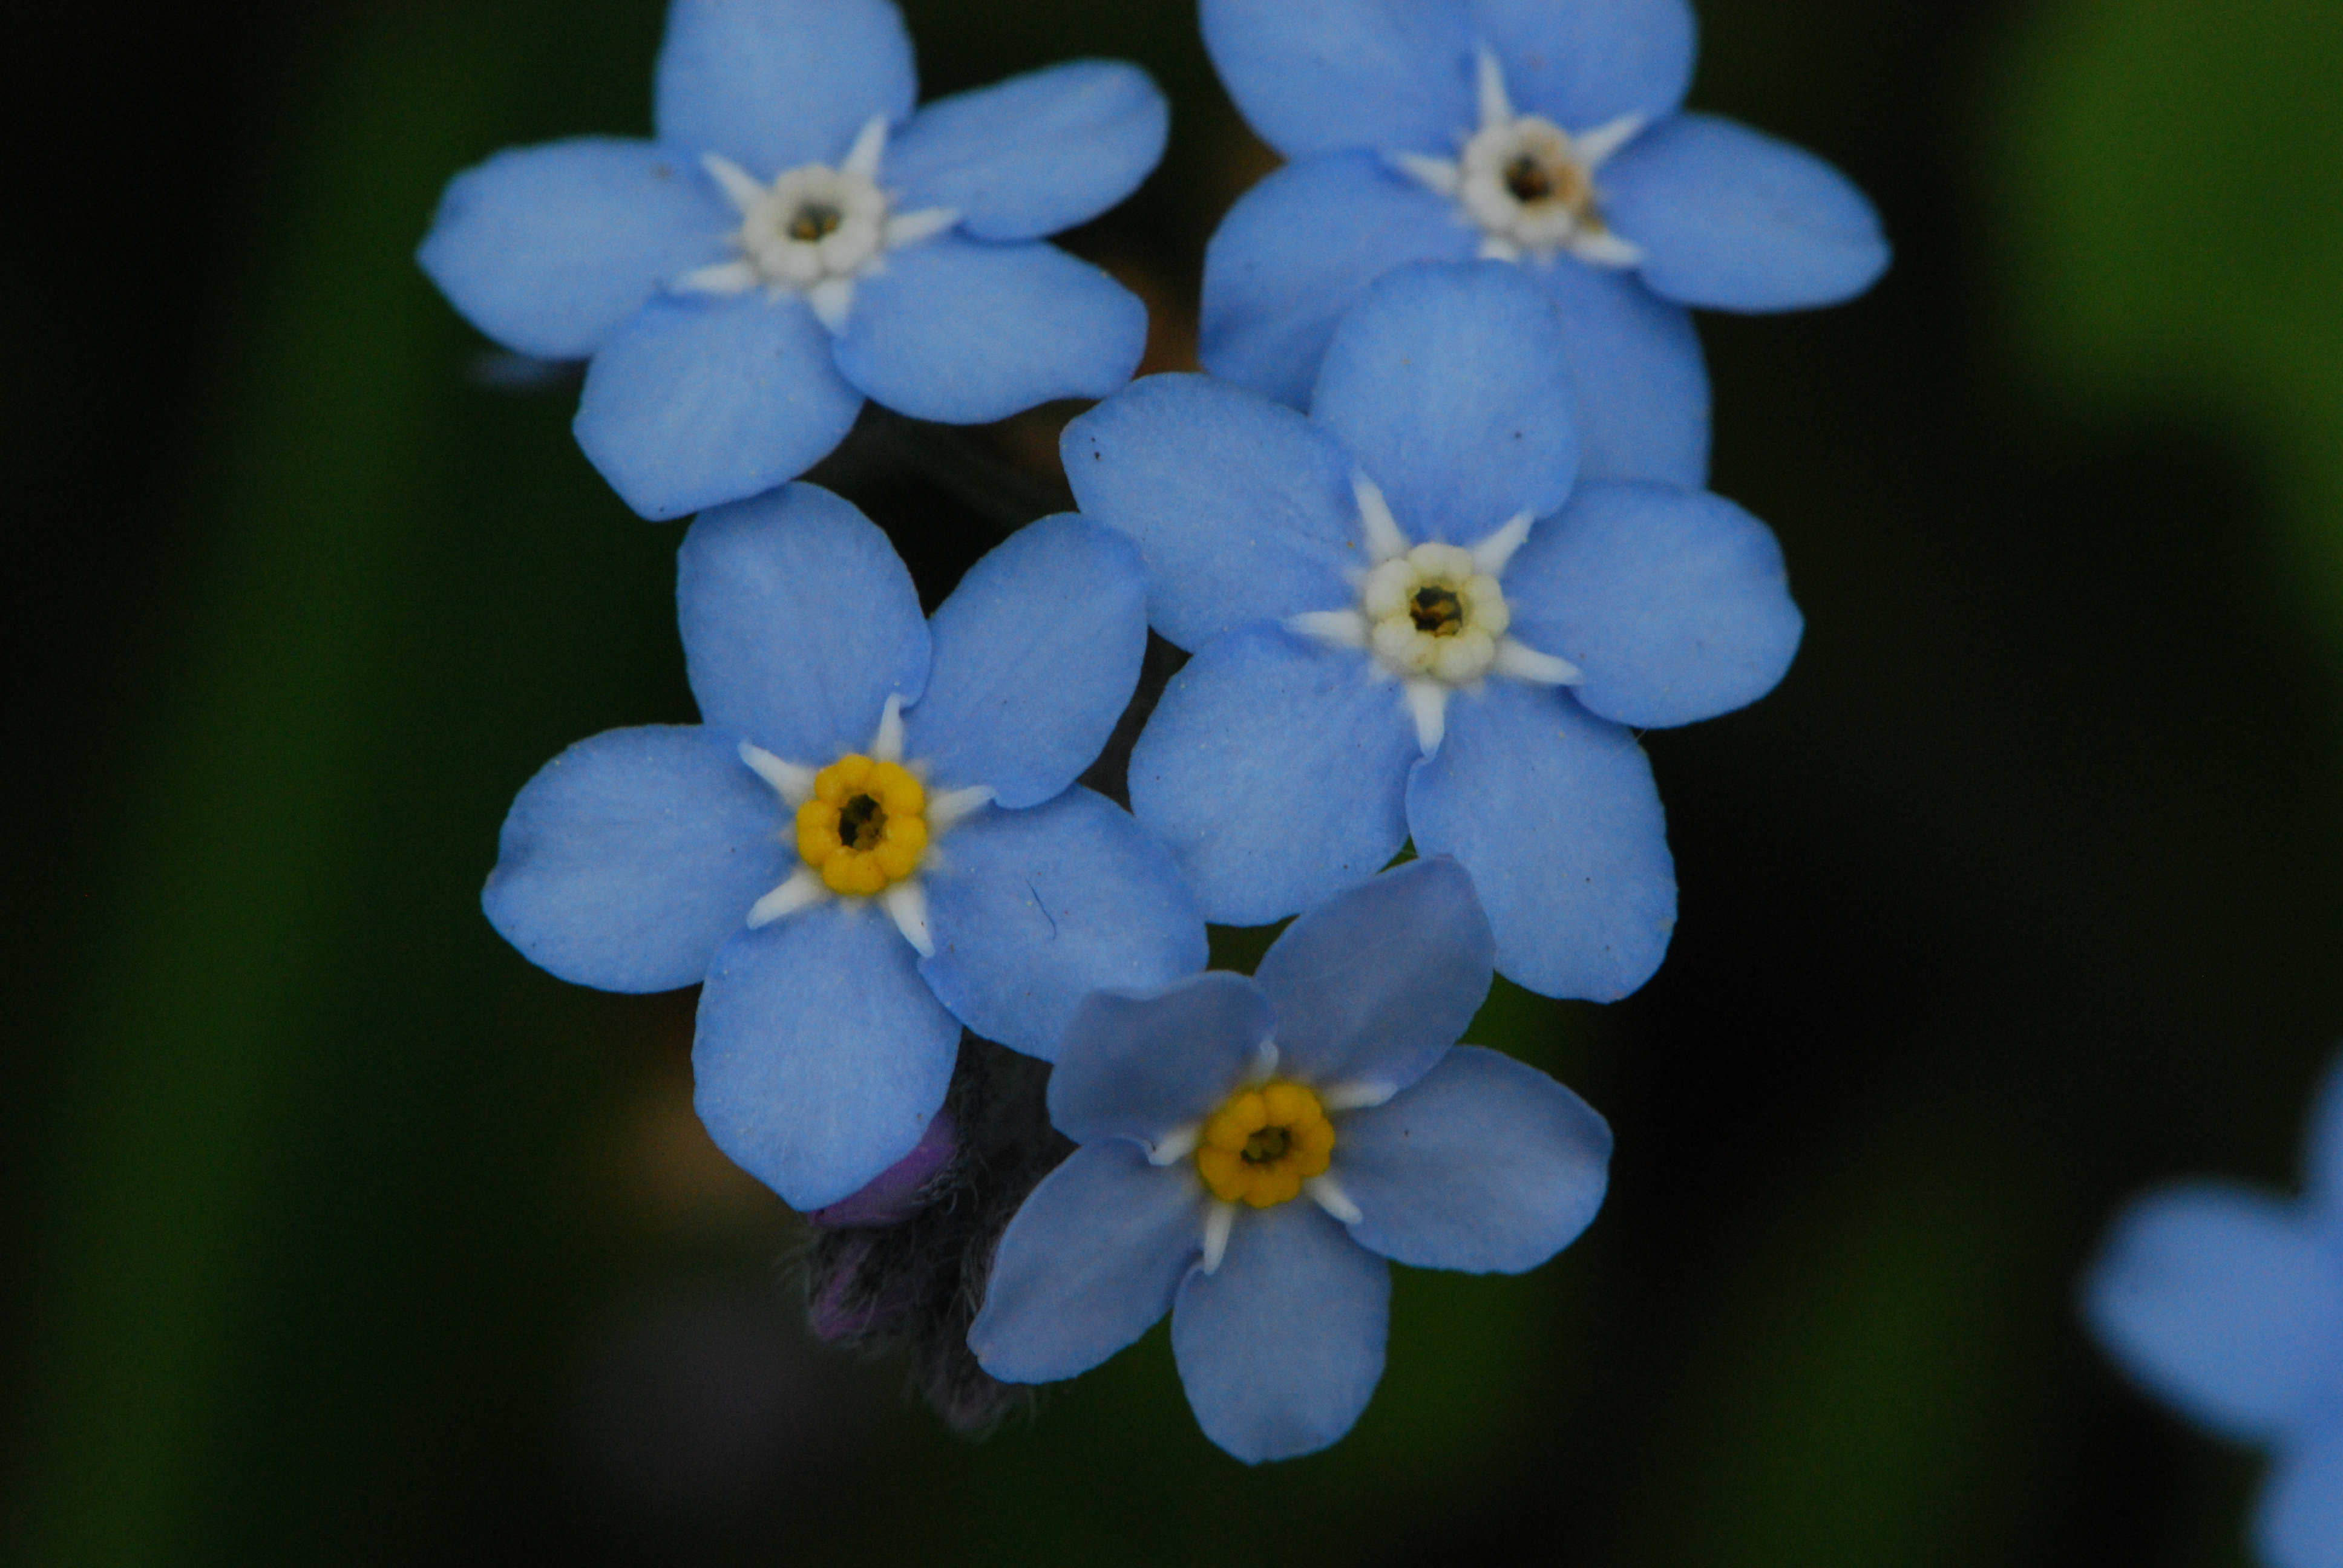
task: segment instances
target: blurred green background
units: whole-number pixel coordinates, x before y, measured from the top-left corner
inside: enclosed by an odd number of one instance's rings
[[[1704,322],[1717,392],[1716,485],[1776,527],[1810,629],[1786,685],[1747,713],[1652,739],[1684,892],[1674,954],[1643,993],[1608,1010],[1498,992],[1477,1033],[1563,1075],[1612,1118],[1620,1140],[1610,1206],[1580,1245],[1522,1280],[1402,1273],[1387,1380],[1353,1438],[1326,1455],[1248,1473],[1196,1434],[1160,1332],[983,1445],[959,1442],[904,1396],[902,1370],[813,1346],[786,1267],[795,1221],[709,1147],[689,1111],[689,997],[619,999],[564,988],[502,946],[475,903],[511,792],[568,741],[612,725],[691,719],[671,621],[672,528],[626,514],[568,438],[569,385],[512,391],[408,259],[446,176],[507,143],[644,128],[659,0],[226,1],[208,7],[38,8],[5,25],[15,137],[0,433],[18,501],[7,592],[15,829],[2,840],[14,1014],[0,1093],[5,1232],[0,1550],[24,1563],[447,1562],[1544,1561],[1573,1564],[2236,1564],[2257,1464],[2163,1416],[2104,1368],[2075,1326],[2071,1281],[2111,1206],[2147,1180],[2203,1170],[2289,1182],[2308,1088],[2343,1024],[2343,11],[2322,0],[1708,0],[1695,106],[1745,117],[1835,159],[1879,201],[1899,258],[1873,296],[1833,313]],[[1131,206],[1071,239],[1150,297],[1158,367],[1183,362],[1204,236],[1267,161],[1213,85],[1184,0],[911,0],[930,94],[1081,53],[1141,60],[1176,100],[1169,160]],[[989,464],[1050,491],[1046,414],[940,455],[863,440],[825,473],[894,531],[932,601],[998,533],[966,479]]]

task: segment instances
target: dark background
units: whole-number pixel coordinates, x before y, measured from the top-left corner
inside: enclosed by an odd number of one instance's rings
[[[2075,1324],[2072,1281],[2112,1206],[2145,1181],[2196,1171],[2289,1182],[2308,1088],[2343,1029],[2338,678],[2343,637],[2343,16],[2312,0],[1710,0],[1694,106],[1741,116],[1833,157],[1880,203],[1898,261],[1871,297],[1835,312],[1704,322],[1716,389],[1716,485],[1779,530],[1809,631],[1784,688],[1746,713],[1651,739],[1684,891],[1673,955],[1640,995],[1607,1010],[1500,991],[1475,1033],[1563,1075],[1618,1131],[1612,1201],[1581,1244],[1521,1280],[1401,1272],[1389,1375],[1354,1435],[1326,1455],[1248,1473],[1195,1432],[1160,1332],[981,1446],[953,1439],[903,1395],[903,1371],[813,1345],[787,1270],[796,1221],[707,1145],[689,1111],[689,996],[618,999],[562,987],[501,945],[475,904],[512,790],[564,743],[608,726],[691,719],[671,621],[672,528],[634,520],[569,440],[570,385],[513,391],[408,260],[445,177],[507,143],[645,128],[657,0],[45,8],[5,24],[10,157],[0,416],[15,541],[5,577],[12,830],[0,837],[13,1020],[0,1083],[2,1539],[22,1562],[770,1562],[1552,1561],[1574,1564],[2236,1564],[2257,1464],[2165,1417],[2105,1369]],[[1184,364],[1203,238],[1268,160],[1212,85],[1184,2],[910,4],[930,95],[1082,53],[1141,59],[1175,99],[1168,162],[1131,206],[1070,239],[1150,297],[1155,368]],[[931,602],[1054,476],[1054,411],[957,443],[870,431],[824,473],[894,531]]]

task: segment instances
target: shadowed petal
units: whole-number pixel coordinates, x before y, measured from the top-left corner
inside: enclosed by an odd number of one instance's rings
[[[1162,156],[1169,114],[1162,95],[1144,72],[1118,61],[1070,62],[939,101],[923,107],[890,145],[882,174],[899,211],[947,207],[960,214],[963,231],[982,240],[1023,240],[1041,237],[1095,217],[1134,191]]]
[[[1135,1140],[1153,1149],[1168,1134],[1203,1117],[1220,1104],[1257,1063],[1259,1048],[1277,1030],[1277,1013],[1261,987],[1246,976],[1212,970],[1142,995],[1094,992],[1076,1010],[1047,1090],[1052,1123],[1083,1143],[1113,1137]]]
[[[1572,133],[1586,131],[1632,114],[1655,122],[1679,108],[1692,76],[1695,45],[1695,19],[1685,0],[1470,0],[1468,10],[1479,34],[1499,55],[1509,95],[1517,112],[1543,116]]]
[[[1550,263],[1524,264],[1561,307],[1581,455],[1579,481],[1640,479],[1698,488],[1707,482],[1710,442],[1710,391],[1703,351],[1689,310],[1652,293],[1634,273],[1597,268],[1564,255]]]
[[[1205,45],[1224,85],[1252,129],[1290,160],[1353,146],[1450,156],[1477,125],[1474,43],[1463,6],[1411,0],[1203,0],[1201,17]]]
[[[698,153],[716,152],[768,182],[786,169],[810,163],[838,164],[866,123],[876,116],[898,122],[910,114],[917,95],[911,45],[895,5],[880,0],[674,0],[656,71],[655,117],[660,139]]]

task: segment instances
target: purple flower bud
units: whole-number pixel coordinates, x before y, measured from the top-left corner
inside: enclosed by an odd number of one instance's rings
[[[936,1174],[950,1161],[958,1149],[954,1126],[948,1111],[939,1111],[911,1151],[857,1191],[836,1202],[806,1213],[807,1221],[820,1229],[840,1229],[891,1226],[909,1219],[920,1206],[920,1194]]]

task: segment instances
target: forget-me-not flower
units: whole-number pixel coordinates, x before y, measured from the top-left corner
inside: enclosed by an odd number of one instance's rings
[[[1293,1456],[1335,1442],[1363,1412],[1383,1367],[1391,1260],[1419,1266],[1514,1273],[1536,1266],[1574,1240],[1597,1212],[1605,1191],[1612,1135],[1600,1115],[1546,1075],[1494,1051],[1454,1045],[1489,989],[1493,944],[1467,874],[1446,859],[1413,862],[1347,891],[1293,922],[1251,977],[1212,971],[1146,995],[1094,995],[1077,1015],[1048,1087],[1051,1121],[1082,1146],[1033,1191],[1003,1236],[969,1342],[988,1372],[1012,1382],[1077,1376],[1131,1342],[1170,1310],[1173,1349],[1191,1404],[1209,1438],[1247,1462]]]
[[[2313,1113],[2306,1194],[2292,1204],[2232,1183],[2190,1182],[2146,1194],[2117,1220],[2085,1284],[2085,1315],[2111,1356],[2143,1386],[2217,1433],[2270,1447],[2276,1462],[2255,1512],[2252,1536],[2270,1568],[2343,1568],[2343,1061],[2330,1071]]]
[[[1709,387],[1687,306],[1762,312],[1832,303],[1862,292],[1885,267],[1888,253],[1870,204],[1835,171],[1811,156],[1725,119],[1680,111],[1694,65],[1694,22],[1686,0],[1202,0],[1204,37],[1222,80],[1253,129],[1291,161],[1241,199],[1210,245],[1203,290],[1202,361],[1214,374],[1301,407],[1337,322],[1375,276],[1404,261],[1484,256],[1516,262],[1551,293],[1570,325],[1565,339],[1588,477],[1700,485],[1706,479]]]
[[[1297,912],[1384,866],[1411,835],[1423,854],[1452,854],[1470,869],[1496,934],[1498,970],[1544,994],[1612,1000],[1638,987],[1661,962],[1674,920],[1674,877],[1648,761],[1628,728],[1677,725],[1733,709],[1768,691],[1785,670],[1803,630],[1771,533],[1749,514],[1710,494],[1650,484],[1572,484],[1577,460],[1557,314],[1544,293],[1511,266],[1474,262],[1410,266],[1376,282],[1330,347],[1309,415],[1203,377],[1149,377],[1074,421],[1063,437],[1063,462],[1084,513],[1137,538],[1149,561],[1151,620],[1165,638],[1197,655],[1172,681],[1139,741],[1129,769],[1133,812],[1173,849],[1212,921],[1255,925]]]
[[[1051,1058],[1079,1000],[1096,987],[1161,984],[1202,968],[1207,952],[1198,909],[1169,858],[1122,809],[1073,781],[1100,751],[1135,686],[1145,641],[1143,567],[1128,539],[1071,515],[1034,522],[980,560],[930,621],[887,538],[850,503],[800,483],[698,518],[679,552],[679,604],[688,670],[703,725],[615,729],[569,748],[524,787],[508,817],[483,902],[495,927],[529,959],[566,980],[622,992],[663,990],[704,980],[693,1056],[698,1109],[718,1145],[800,1211],[839,1202],[913,1150],[945,1099],[962,1025],[1025,1053]]]
[[[1127,382],[1145,347],[1145,307],[1107,275],[1040,240],[1115,206],[1161,157],[1168,123],[1162,96],[1137,68],[1105,61],[1068,64],[931,104],[918,113],[911,46],[891,0],[674,0],[656,75],[655,141],[583,137],[504,152],[452,181],[418,259],[460,312],[498,343],[542,358],[591,358],[574,429],[588,457],[638,513],[663,519],[760,493],[801,474],[843,439],[867,397],[915,417],[958,423],[993,421],[1051,398],[1102,396]]]

